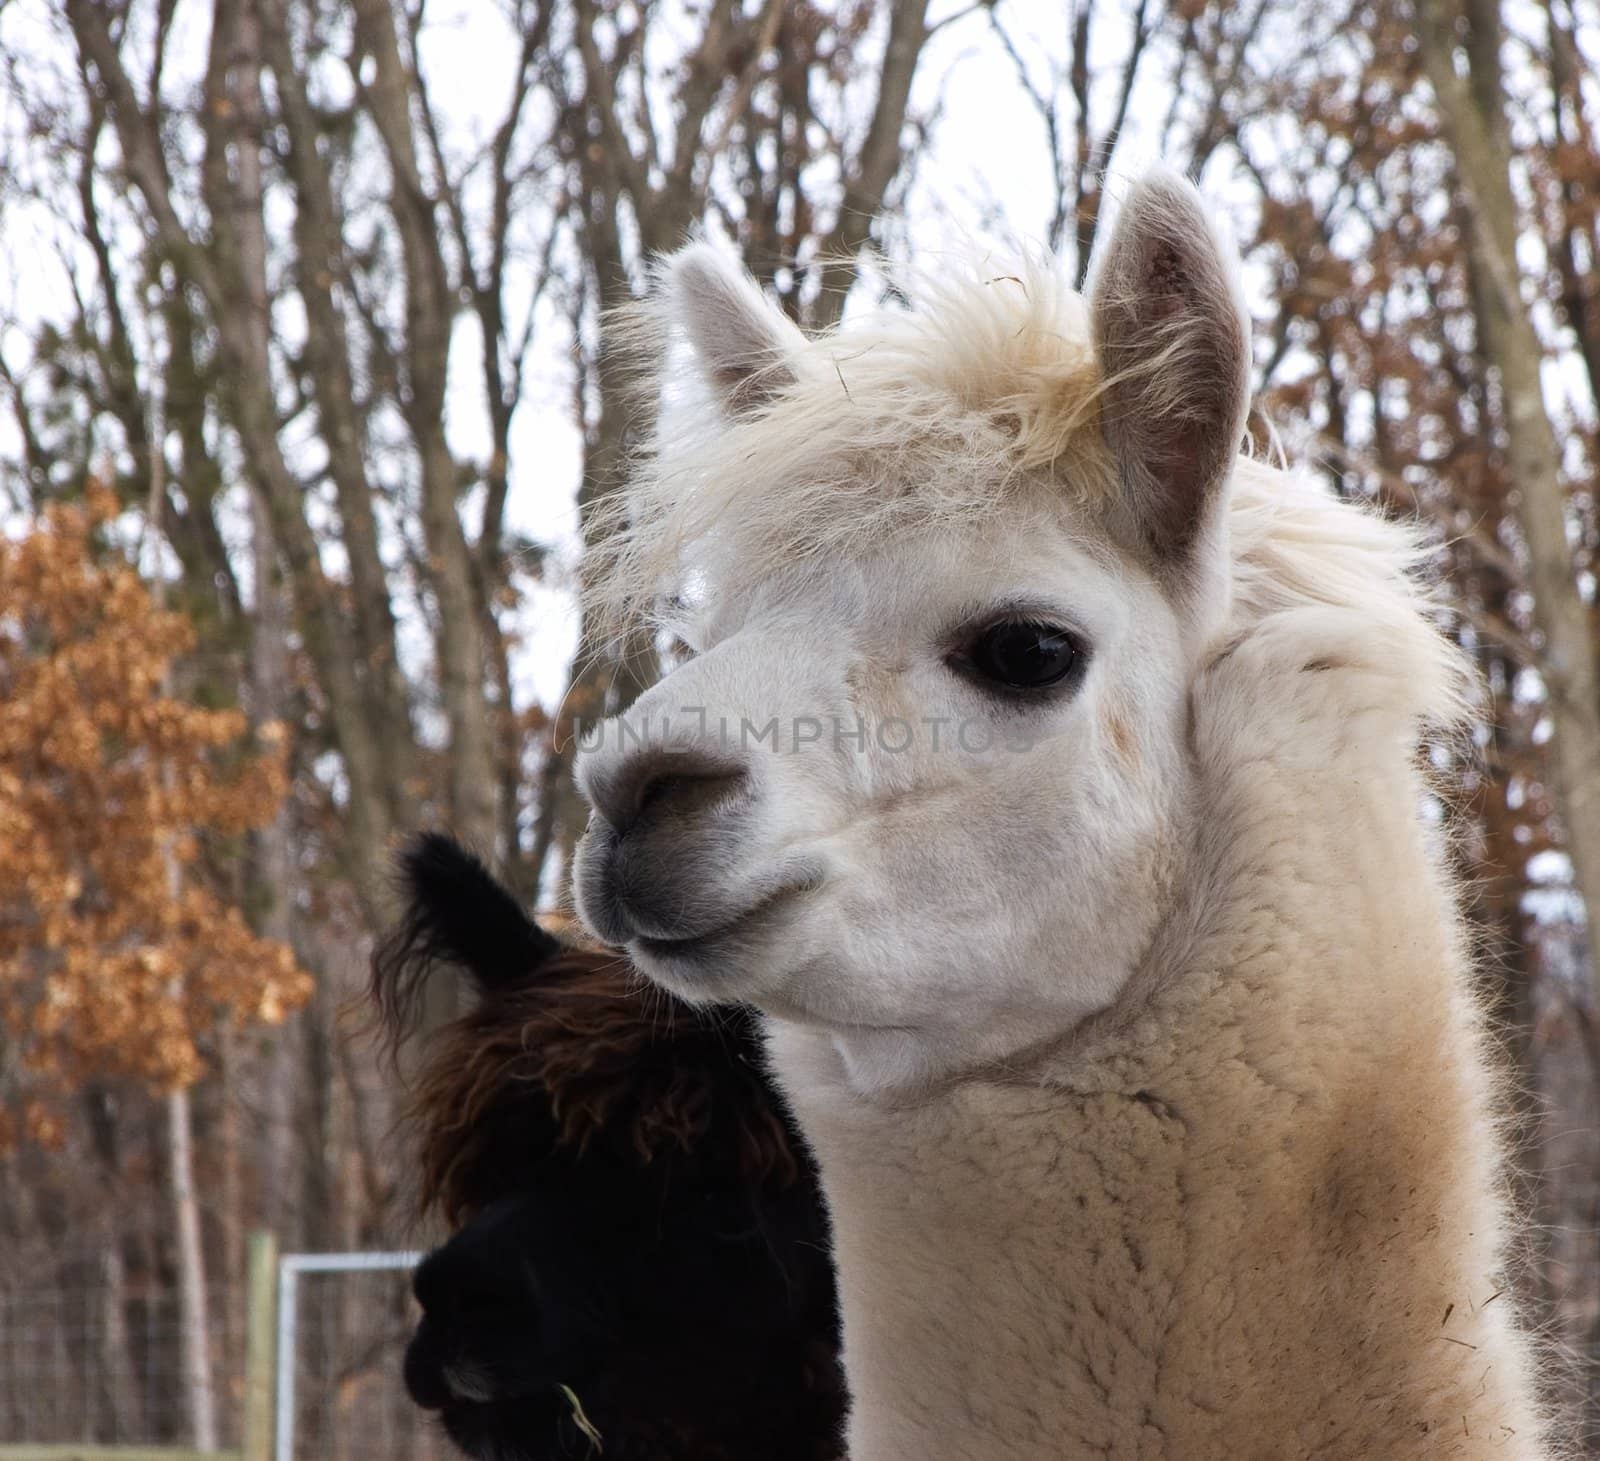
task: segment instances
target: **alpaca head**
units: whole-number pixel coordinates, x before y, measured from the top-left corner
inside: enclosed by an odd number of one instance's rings
[[[1249,335],[1231,263],[1188,184],[1161,173],[1133,188],[1096,270],[1086,310],[1044,267],[935,285],[921,305],[808,341],[713,249],[695,245],[666,264],[659,299],[634,325],[686,341],[709,403],[668,412],[595,580],[614,605],[670,595],[669,627],[694,654],[589,741],[577,773],[595,814],[577,857],[577,900],[586,923],[664,987],[691,1000],[737,1000],[834,1035],[855,1084],[894,1087],[1066,1031],[1116,998],[1151,937],[1185,815],[1188,688],[1228,609],[1227,501],[1248,405]]]
[[[835,1458],[844,1398],[837,1360],[837,1315],[825,1220],[810,1159],[759,1066],[756,1034],[746,1012],[689,1010],[646,988],[616,955],[564,944],[536,925],[482,864],[448,838],[433,833],[412,844],[399,863],[407,915],[373,959],[373,995],[393,1037],[405,1032],[427,978],[464,977],[475,1006],[429,1040],[409,1110],[422,1201],[454,1230],[416,1269],[413,1288],[423,1312],[405,1353],[406,1386],[468,1456],[519,1461],[590,1454],[570,1397],[602,1432],[606,1457],[769,1457],[776,1461]]]

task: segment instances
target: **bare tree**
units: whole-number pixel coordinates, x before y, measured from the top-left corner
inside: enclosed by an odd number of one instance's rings
[[[1070,247],[1075,284],[1083,287],[1102,208],[1106,178],[1114,162],[1150,41],[1164,18],[1150,0],[1138,0],[1130,17],[1125,7],[1079,0],[1060,18],[1065,24],[1066,44],[1061,54],[1035,46],[1015,31],[1017,11],[995,5],[989,11],[996,38],[1016,71],[1018,82],[1040,119],[1050,165],[1052,209],[1045,236],[1052,251],[1062,255]],[[1107,29],[1122,30],[1126,48],[1114,77],[1103,78],[1091,72],[1090,47],[1099,45]],[[1113,87],[1105,102],[1096,106],[1108,80]]]
[[[1516,515],[1526,541],[1534,618],[1542,640],[1539,666],[1555,728],[1553,747],[1564,843],[1573,866],[1575,884],[1593,922],[1600,907],[1600,644],[1592,611],[1580,594],[1569,527],[1570,517],[1560,449],[1547,411],[1541,380],[1545,353],[1522,295],[1517,253],[1520,214],[1511,184],[1511,152],[1499,58],[1503,27],[1497,0],[1471,0],[1464,12],[1445,6],[1419,5],[1417,16],[1425,64],[1454,153],[1460,181],[1469,209],[1468,247],[1483,287],[1477,318],[1480,346],[1498,381],[1510,479],[1517,497]],[[1463,41],[1471,62],[1467,76],[1458,72],[1455,59]]]

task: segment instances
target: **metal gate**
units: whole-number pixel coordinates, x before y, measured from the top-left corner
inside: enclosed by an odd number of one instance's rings
[[[285,1253],[278,1260],[275,1358],[274,1461],[307,1461],[311,1456],[365,1461],[366,1457],[432,1461],[450,1454],[436,1426],[411,1404],[401,1388],[400,1359],[414,1314],[405,1277],[424,1255],[416,1252]],[[388,1289],[375,1290],[365,1283],[358,1291],[318,1292],[341,1275],[374,1275],[395,1274]],[[319,1287],[303,1295],[302,1277]],[[352,1370],[360,1383],[347,1383]]]

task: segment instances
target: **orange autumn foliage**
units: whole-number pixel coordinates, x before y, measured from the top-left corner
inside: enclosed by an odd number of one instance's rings
[[[89,1077],[132,1077],[162,1090],[195,1082],[204,1069],[198,1041],[223,1022],[276,1022],[310,995],[310,981],[285,945],[256,936],[239,911],[207,887],[199,853],[206,834],[237,834],[268,822],[286,791],[285,746],[277,726],[249,742],[247,721],[239,711],[206,709],[169,692],[172,663],[193,648],[194,632],[183,616],[162,609],[125,558],[97,549],[96,531],[117,509],[109,493],[93,489],[83,504],[48,509],[24,538],[0,542],[0,1073],[12,1097],[23,1091],[20,1122],[0,1118],[0,1146],[18,1134],[46,1140],[53,1124],[39,1091],[60,1093]]]

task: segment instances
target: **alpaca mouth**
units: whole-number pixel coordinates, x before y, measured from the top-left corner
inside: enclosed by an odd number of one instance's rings
[[[682,937],[669,937],[637,935],[627,943],[630,951],[652,960],[705,962],[727,957],[761,925],[771,919],[782,905],[817,886],[821,879],[813,877],[786,884],[772,891],[728,920],[711,929]]]

